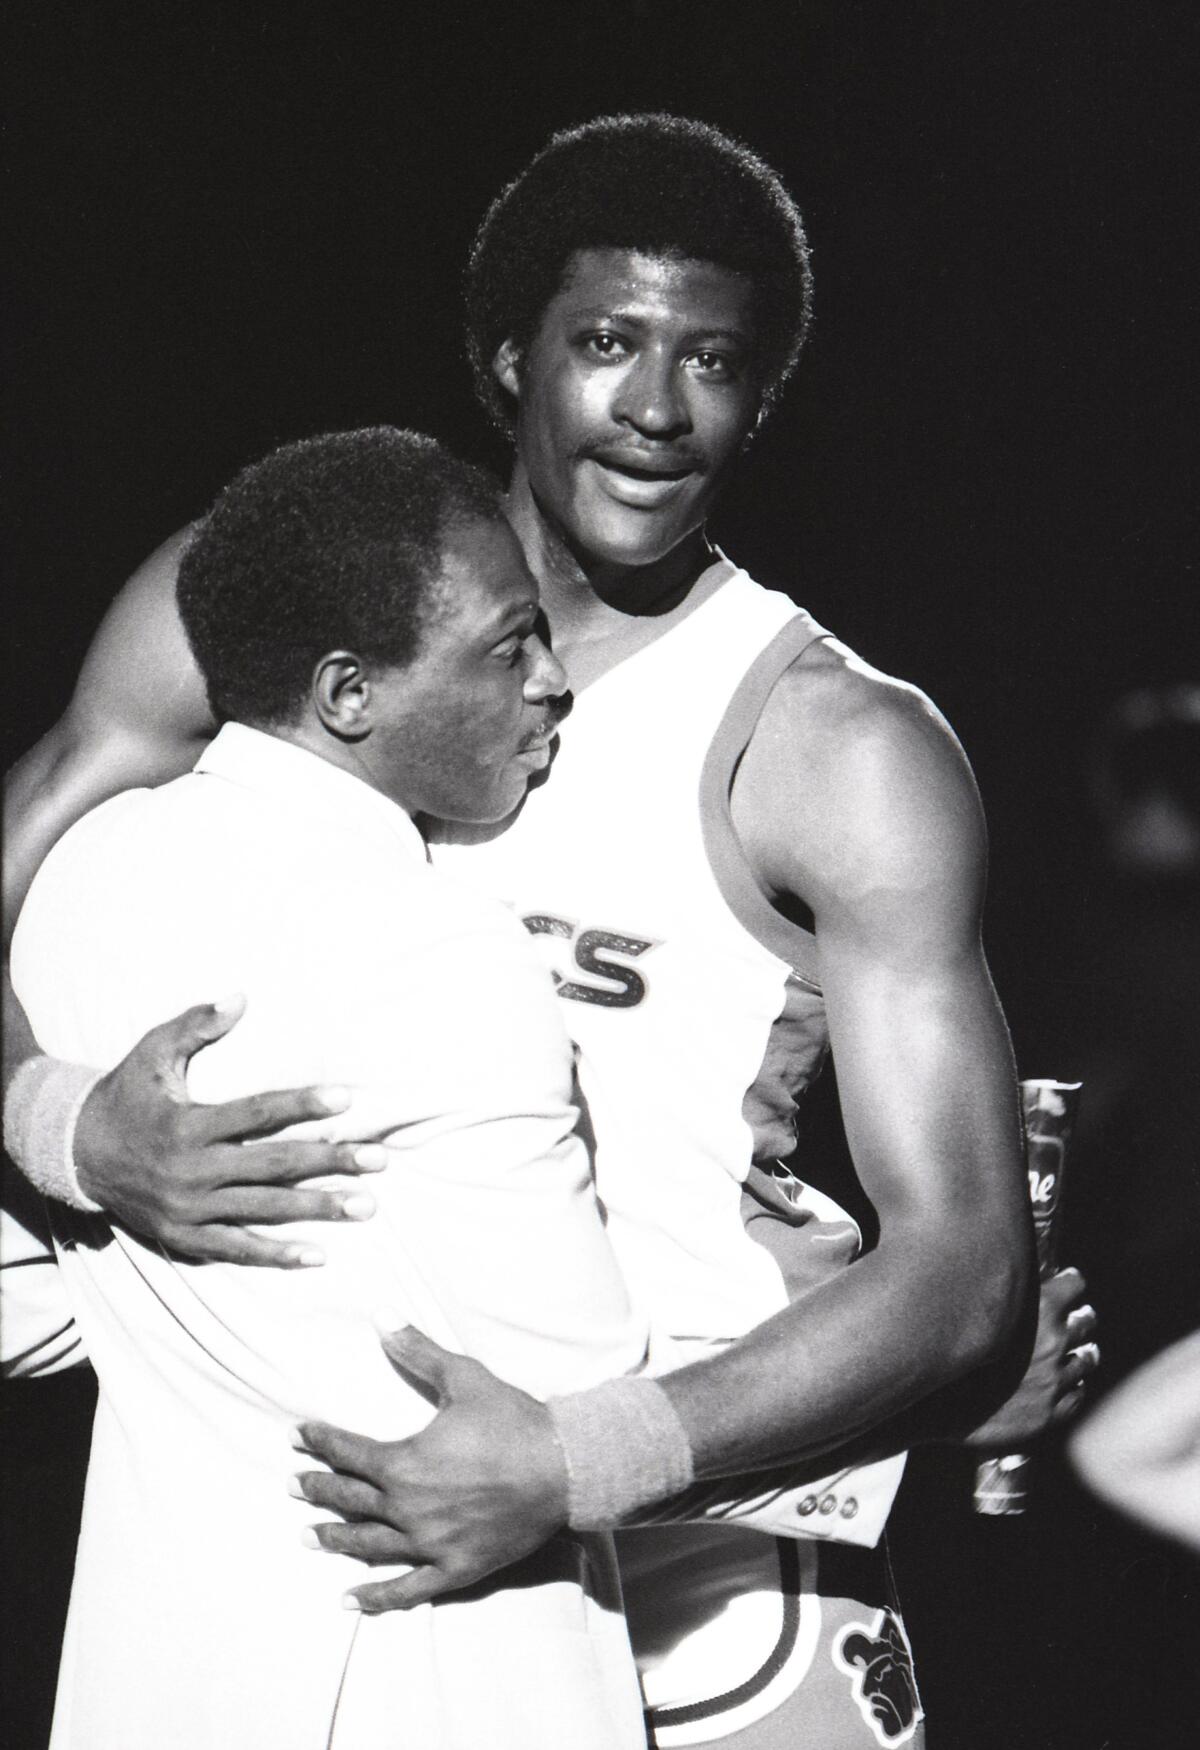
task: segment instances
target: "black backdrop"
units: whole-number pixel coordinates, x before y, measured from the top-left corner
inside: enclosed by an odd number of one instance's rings
[[[1026,1074],[1075,1073],[1074,1017],[1105,993],[1087,947],[1096,861],[1082,778],[1093,729],[1110,700],[1130,685],[1194,675],[1191,405],[1195,399],[1194,100],[1198,22],[1184,1],[732,5],[731,0],[613,0],[607,5],[270,6],[177,0],[143,6],[12,0],[6,10],[12,255],[6,474],[10,502],[6,754],[18,755],[60,712],[89,637],[120,579],[248,458],[301,433],[387,420],[427,429],[503,467],[472,403],[459,341],[458,278],[472,230],[490,197],[556,127],[616,108],[673,108],[741,133],[778,166],[802,203],[813,239],[818,322],[790,398],[760,438],[714,532],[761,579],[787,589],[872,660],[925,686],[955,724],[977,769],[992,824],[994,856],[988,943]],[[1195,1572],[1080,1503],[1062,1476],[1049,1488],[1054,1524],[1016,1530],[943,1520],[951,1478],[915,1478],[901,1541],[943,1729],[930,1744],[1087,1747],[1190,1742],[1171,1690],[1195,1655]],[[1162,1665],[1130,1670],[1130,1637]],[[1049,1603],[1083,1625],[1057,1639]]]

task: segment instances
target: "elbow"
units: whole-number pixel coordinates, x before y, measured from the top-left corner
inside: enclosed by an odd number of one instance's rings
[[[898,1231],[894,1223],[887,1243],[882,1239],[877,1252],[919,1267],[909,1277],[910,1309],[902,1322],[921,1333],[920,1389],[932,1392],[995,1364],[1007,1365],[1018,1349],[1027,1357],[1036,1327],[1038,1298],[1031,1222],[1026,1209],[1016,1209],[1010,1219],[981,1219],[978,1202],[937,1223],[924,1216],[917,1230]]]
[[[962,1315],[957,1327],[955,1360],[964,1373],[1004,1359],[1025,1331],[1032,1332],[1037,1317],[1037,1283],[1032,1249],[1023,1230],[1006,1246],[991,1246],[985,1259],[975,1258],[967,1274],[968,1290],[963,1296]]]

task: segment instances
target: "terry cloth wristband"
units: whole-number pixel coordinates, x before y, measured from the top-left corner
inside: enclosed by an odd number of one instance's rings
[[[46,1196],[81,1211],[98,1214],[102,1209],[79,1188],[73,1156],[75,1126],[83,1104],[104,1072],[38,1055],[21,1064],[12,1078],[5,1098],[3,1131],[5,1151],[16,1161],[31,1184]]]
[[[638,1376],[617,1378],[583,1392],[548,1400],[554,1431],[564,1455],[568,1476],[569,1527],[576,1530],[601,1530],[614,1528],[645,1505],[681,1493],[694,1479],[693,1456],[688,1436],[667,1394],[655,1379]]]

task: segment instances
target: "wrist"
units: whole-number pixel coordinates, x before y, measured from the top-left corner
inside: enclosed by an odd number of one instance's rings
[[[566,1470],[567,1523],[574,1530],[607,1530],[622,1523],[642,1508],[683,1492],[694,1480],[694,1463],[689,1438],[668,1396],[656,1380],[641,1376],[618,1378],[584,1392],[549,1400],[547,1407]]]
[[[31,1183],[46,1196],[89,1214],[101,1212],[101,1205],[93,1201],[79,1184],[74,1158],[76,1127],[81,1111],[103,1072],[37,1055],[21,1064],[10,1082],[5,1099],[4,1122],[4,1147]]]

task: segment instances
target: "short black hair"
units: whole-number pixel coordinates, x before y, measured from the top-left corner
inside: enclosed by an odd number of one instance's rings
[[[309,692],[315,665],[327,651],[342,647],[386,665],[403,667],[419,653],[423,627],[439,607],[436,589],[446,532],[464,519],[498,520],[502,514],[500,484],[482,470],[459,460],[428,436],[383,426],[315,437],[282,447],[239,473],[199,525],[182,559],[176,593],[180,615],[218,721],[235,719],[263,727],[293,722]]]
[[[510,338],[522,354],[532,340],[547,304],[562,286],[569,261],[577,250],[613,247],[712,262],[750,278],[755,292],[756,356],[764,387],[764,407],[773,403],[796,362],[810,322],[812,288],[808,246],[800,214],[777,174],[748,147],[705,123],[664,113],[609,115],[557,134],[492,204],[474,240],[466,275],[467,346],[478,396],[494,422],[510,433],[514,425],[511,402],[495,379],[491,363],[501,342]]]

